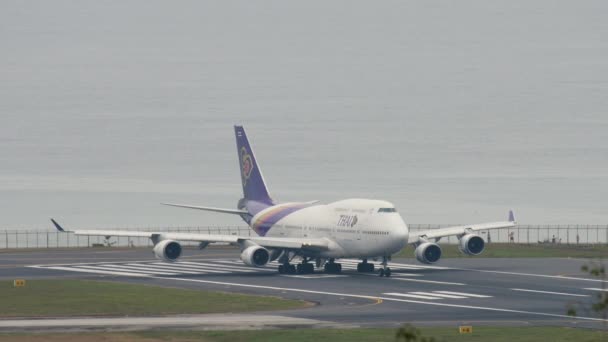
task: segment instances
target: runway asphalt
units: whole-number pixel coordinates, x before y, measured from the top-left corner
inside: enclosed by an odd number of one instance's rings
[[[279,275],[274,265],[258,269],[245,266],[239,259],[239,249],[228,247],[209,247],[205,250],[187,249],[178,263],[163,263],[155,259],[149,249],[92,249],[13,251],[0,252],[0,280],[54,278],[100,279],[135,283],[241,293],[270,295],[314,302],[319,305],[304,309],[267,313],[276,316],[320,322],[330,326],[395,327],[406,322],[418,325],[545,325],[601,328],[603,321],[589,312],[581,312],[581,317],[574,318],[566,316],[567,306],[572,303],[588,306],[602,287],[602,283],[581,272],[580,268],[587,260],[560,258],[532,258],[528,259],[470,258],[446,259],[432,266],[420,264],[415,259],[393,259],[390,265],[394,273],[391,278],[381,278],[374,274],[363,274],[356,271],[356,260],[342,260],[343,272],[339,275],[329,275],[319,271],[311,275]]]

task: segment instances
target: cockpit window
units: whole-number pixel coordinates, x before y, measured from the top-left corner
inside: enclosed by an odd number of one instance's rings
[[[394,208],[379,208],[378,211],[380,213],[392,213],[396,212],[396,209]]]

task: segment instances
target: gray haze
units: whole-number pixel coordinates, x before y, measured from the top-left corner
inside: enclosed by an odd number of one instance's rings
[[[50,216],[63,220],[68,226],[142,226],[242,224],[239,218],[159,206],[162,201],[233,207],[242,194],[232,124],[245,124],[274,199],[285,201],[318,199],[327,202],[348,197],[382,198],[394,202],[408,223],[458,223],[505,219],[509,208],[514,208],[521,223],[608,223],[608,1],[595,1],[329,1],[288,2],[284,1],[1,1],[0,8],[0,228],[47,227]]]

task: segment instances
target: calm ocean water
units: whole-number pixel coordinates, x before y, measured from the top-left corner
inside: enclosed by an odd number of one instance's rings
[[[508,209],[513,208],[520,223],[608,223],[608,1],[462,1],[456,2],[366,1],[251,2],[143,1],[2,1],[0,13],[0,228],[45,228],[52,216],[71,226],[156,226],[242,224],[236,217],[159,206],[163,201],[234,207],[241,193],[232,124],[245,124],[274,199],[279,201],[320,200],[327,202],[348,197],[382,198],[393,202],[408,223],[462,223],[506,219]]]

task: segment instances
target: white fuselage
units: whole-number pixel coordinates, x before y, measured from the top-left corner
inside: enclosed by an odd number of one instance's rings
[[[391,203],[385,201],[362,199],[348,199],[324,205],[313,205],[298,209],[273,222],[267,223],[270,228],[266,232],[266,237],[328,239],[330,249],[316,252],[306,252],[307,256],[333,258],[351,257],[366,258],[389,256],[400,251],[406,245],[408,238],[408,228],[404,221]],[[287,208],[294,203],[286,203],[270,207],[256,214],[251,221],[252,228],[259,224],[282,207]]]

